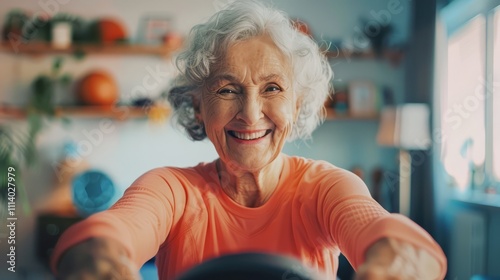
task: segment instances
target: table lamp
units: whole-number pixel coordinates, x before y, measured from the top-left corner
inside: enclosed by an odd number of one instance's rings
[[[400,150],[399,155],[399,212],[409,217],[410,213],[412,160],[409,150],[426,150],[431,146],[430,127],[430,110],[428,104],[409,103],[402,105],[387,107],[382,110],[380,124],[377,137],[378,144],[384,146],[396,147]]]

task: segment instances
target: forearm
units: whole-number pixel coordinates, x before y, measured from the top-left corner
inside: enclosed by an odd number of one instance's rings
[[[58,279],[134,279],[138,279],[137,269],[133,265],[126,253],[126,251],[121,244],[111,239],[105,238],[91,238],[75,245],[64,252],[57,265],[57,273]]]
[[[370,246],[365,255],[365,261],[358,271],[358,279],[438,279],[444,273],[437,259],[424,249],[415,247],[414,245],[392,238],[383,238]]]

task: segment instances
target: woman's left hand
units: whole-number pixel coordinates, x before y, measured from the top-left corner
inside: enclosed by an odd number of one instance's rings
[[[376,280],[381,279],[398,280],[402,279],[407,280],[434,279],[438,279],[440,275],[440,267],[438,261],[425,250],[417,248],[410,244],[393,239],[389,239],[385,238],[375,243],[367,250],[365,262],[359,268],[356,274],[356,280]]]

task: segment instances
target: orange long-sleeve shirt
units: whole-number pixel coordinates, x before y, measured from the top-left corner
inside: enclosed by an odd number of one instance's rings
[[[179,168],[165,167],[151,170],[136,180],[121,199],[109,210],[96,214],[68,229],[60,239],[52,257],[52,267],[54,271],[61,254],[70,247],[91,237],[112,238],[125,246],[130,257],[138,268],[155,254],[160,279],[171,279],[203,261],[223,254],[247,251],[256,251],[282,254],[294,257],[333,280],[338,269],[338,256],[341,251],[349,260],[355,269],[363,262],[366,249],[380,238],[389,237],[400,239],[426,250],[440,262],[444,278],[446,267],[446,259],[440,247],[424,230],[404,216],[388,213],[372,199],[365,184],[356,175],[323,161],[315,161],[297,157],[284,156],[285,162],[276,190],[265,204],[256,208],[247,208],[236,203],[222,191],[214,162],[201,164],[191,168]]]

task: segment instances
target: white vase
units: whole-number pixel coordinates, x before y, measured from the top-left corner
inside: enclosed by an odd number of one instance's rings
[[[60,49],[64,49],[70,47],[72,42],[72,27],[70,23],[68,22],[58,22],[53,25],[52,30],[52,46],[55,48]]]

